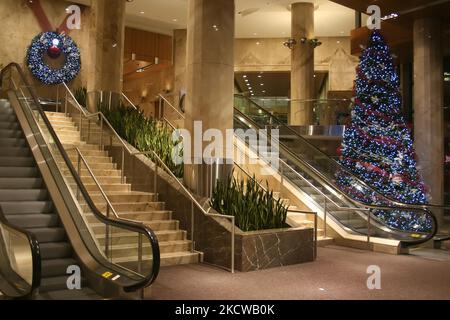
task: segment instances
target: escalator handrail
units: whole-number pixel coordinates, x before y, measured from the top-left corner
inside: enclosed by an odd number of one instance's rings
[[[153,230],[147,226],[143,224],[115,218],[113,219],[104,216],[96,206],[89,194],[66,152],[51,124],[42,108],[36,95],[25,76],[19,64],[13,62],[9,64],[1,70],[0,76],[0,80],[3,79],[4,73],[9,68],[15,67],[22,79],[22,80],[28,87],[38,111],[41,116],[66,164],[74,179],[87,204],[96,217],[98,219],[105,224],[110,226],[129,230],[143,235],[148,238],[150,245],[151,243],[153,254],[152,272],[141,281],[130,286],[124,287],[125,292],[131,292],[150,286],[158,276],[160,264],[160,252],[157,238]]]
[[[414,241],[407,241],[416,244],[420,244],[425,242],[433,238],[437,232],[437,220],[434,214],[426,207],[422,207],[419,205],[414,206],[414,205],[411,206],[404,204],[400,206],[392,206],[376,205],[356,200],[348,196],[348,195],[341,191],[332,183],[321,173],[315,168],[311,166],[308,162],[301,158],[297,156],[293,153],[280,142],[280,146],[284,147],[285,152],[289,153],[293,158],[307,168],[312,171],[312,174],[317,176],[324,182],[332,188],[338,193],[345,197],[349,202],[368,208],[378,210],[402,210],[419,211],[424,213],[432,219],[432,229],[430,233],[424,233],[428,236],[426,238]],[[257,124],[251,119],[240,111],[235,109],[237,112],[254,126],[259,129],[259,125]],[[405,230],[399,230],[389,227],[390,229],[405,233]],[[420,232],[413,232],[419,234],[425,234]],[[414,233],[410,232],[406,231],[406,233]]]
[[[338,162],[334,159],[330,157],[325,153],[307,140],[294,130],[288,126],[284,125],[277,117],[273,116],[270,112],[263,108],[253,101],[247,97],[239,94],[235,94],[235,96],[241,97],[247,100],[254,105],[260,110],[271,118],[275,119],[278,124],[277,125],[281,126],[291,132],[303,142],[312,148],[325,157],[329,158],[333,162],[341,169],[348,174],[359,183],[368,189],[372,191],[387,201],[392,203],[400,207],[404,207],[422,209],[429,208],[444,209],[449,210],[450,206],[446,205],[430,204],[406,204],[390,198],[382,194],[378,191],[374,189],[366,183],[349,171]],[[241,111],[235,107],[234,110],[251,122],[259,127],[256,123]],[[308,163],[305,163],[315,171],[320,174],[320,173]],[[297,159],[299,157],[291,152]]]
[[[41,281],[41,255],[40,246],[38,241],[35,235],[24,229],[17,226],[11,224],[5,217],[1,205],[0,208],[0,223],[13,230],[24,235],[27,238],[31,253],[32,261],[32,281],[30,287],[30,291],[19,297],[12,297],[15,298],[28,298],[33,296],[35,291],[40,287]]]

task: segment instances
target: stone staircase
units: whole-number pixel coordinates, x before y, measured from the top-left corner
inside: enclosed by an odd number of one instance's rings
[[[161,255],[161,266],[196,263],[202,261],[202,253],[193,250],[193,243],[187,239],[187,232],[179,229],[179,221],[172,219],[172,212],[165,209],[165,203],[158,201],[157,196],[152,193],[133,191],[132,184],[121,182],[121,172],[106,151],[102,150],[99,144],[85,143],[86,135],[81,137],[77,126],[78,121],[62,113],[46,112],[47,116],[51,123],[73,164],[77,168],[78,156],[74,148],[78,148],[86,159],[96,178],[107,195],[114,208],[121,218],[141,222],[150,227],[156,234],[159,242]],[[136,237],[133,233],[119,232],[113,232],[111,251],[114,258],[114,262],[124,264],[128,261],[136,261],[137,253]],[[85,167],[81,168],[81,178],[91,197],[99,210],[106,214],[106,203],[97,186]],[[105,244],[105,231],[101,224],[97,224],[94,215],[90,213],[86,205],[81,205],[86,211],[85,216],[95,234],[100,245]],[[100,129],[93,124],[90,131],[94,136],[89,141],[99,141]],[[150,253],[150,245],[144,243],[144,260]],[[62,163],[64,159],[57,159]]]

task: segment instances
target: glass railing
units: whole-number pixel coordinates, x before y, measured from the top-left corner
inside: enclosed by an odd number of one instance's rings
[[[41,262],[39,245],[34,235],[27,231],[16,226],[11,225],[5,217],[0,205],[0,291],[6,296],[10,298],[23,298],[32,297],[35,291],[39,288],[41,279]]]
[[[309,114],[310,124],[314,126],[344,126],[348,122],[351,110],[351,101],[347,99],[322,99],[300,100],[294,100],[284,97],[247,97],[243,95],[235,95],[235,107],[248,116],[257,122],[266,122],[270,121],[270,117],[264,113],[254,109],[249,105],[252,101],[267,111],[285,125],[291,124],[290,118],[300,112]],[[296,111],[291,113],[291,109]]]
[[[436,220],[429,207],[422,205],[412,205],[400,203],[387,198],[370,187],[349,172],[336,161],[325,154],[278,119],[252,101],[247,98],[246,107],[247,112],[265,114],[270,121],[258,121],[243,113],[241,108],[235,108],[235,128],[256,128],[260,133],[262,129],[268,129],[269,135],[271,129],[279,129],[279,138],[280,165],[277,170],[284,177],[303,191],[305,195],[316,201],[327,213],[356,233],[398,239],[406,242],[415,243],[427,241],[436,233]],[[355,199],[345,193],[339,187],[340,183],[339,179],[344,176],[350,178],[352,186],[360,192],[361,198]],[[243,105],[243,97],[237,96],[237,104]],[[343,213],[346,209],[350,214]],[[413,223],[420,220],[420,224]]]
[[[102,267],[95,271],[102,277],[101,269],[121,275],[119,280],[114,283],[122,285],[125,292],[130,292],[145,288],[154,282],[159,272],[160,257],[158,241],[153,231],[143,224],[121,219],[111,206],[99,184],[92,177],[92,172],[87,162],[81,159],[75,147],[66,152],[40,105],[36,96],[26,80],[18,64],[12,64],[7,67],[8,75],[3,75],[10,90],[15,92],[30,127],[66,205],[84,245],[92,256]]]

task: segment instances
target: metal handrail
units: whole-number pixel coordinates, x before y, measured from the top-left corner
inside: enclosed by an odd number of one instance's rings
[[[164,169],[179,185],[188,195],[192,203],[196,205],[202,212],[205,216],[218,216],[216,215],[212,215],[204,210],[203,206],[196,200],[194,196],[181,182],[166,165],[158,155],[152,150],[136,152],[132,151],[120,136],[104,115],[102,112],[98,112],[89,114],[86,113],[75,98],[66,84],[64,82],[64,85],[67,91],[70,92],[70,96],[73,98],[74,106],[88,119],[100,116],[103,124],[104,122],[109,128],[113,134],[119,141],[123,150],[127,150],[128,153],[132,156],[151,154],[161,165]],[[232,220],[232,243],[231,272],[234,273],[234,258],[235,224],[235,216],[219,215],[220,217]],[[124,177],[124,156],[122,152],[122,182]],[[157,166],[155,169],[155,176],[156,178],[157,170]],[[80,135],[83,128],[80,125]],[[103,127],[100,134],[103,136]],[[136,109],[138,108],[131,103],[132,106]],[[193,226],[191,231],[193,234]],[[191,241],[194,241],[193,236]],[[167,119],[164,119],[169,123]],[[157,190],[154,191],[157,193]]]
[[[133,222],[109,218],[104,216],[97,208],[82,182],[72,163],[45,113],[40,105],[39,100],[31,85],[29,83],[24,73],[19,64],[12,62],[0,71],[0,80],[3,79],[4,73],[7,69],[15,67],[26,87],[28,87],[31,96],[37,110],[57,147],[77,185],[84,197],[88,205],[96,217],[106,225],[129,230],[146,236],[149,240],[156,255],[154,256],[152,273],[141,281],[133,285],[129,286],[123,288],[125,292],[130,292],[145,288],[154,282],[159,272],[160,259],[158,242],[155,233],[147,226]],[[33,111],[31,113],[34,119]],[[37,122],[37,118],[33,120]]]
[[[38,241],[35,235],[28,231],[24,229],[17,226],[13,225],[8,221],[4,215],[1,205],[0,206],[0,223],[6,227],[19,233],[23,234],[27,239],[30,248],[32,260],[32,279],[29,292],[25,292],[22,296],[13,298],[25,298],[32,297],[36,291],[40,287],[41,281],[41,255],[40,246]]]
[[[430,234],[430,239],[436,234],[437,230],[437,220],[433,213],[428,210],[428,208],[419,205],[415,206],[408,206],[404,204],[401,206],[385,206],[369,204],[363,203],[354,199],[353,199],[337,189],[332,183],[328,183],[333,189],[343,196],[352,203],[356,203],[364,207],[372,209],[385,210],[402,210],[419,211],[425,214],[431,218],[433,222],[433,228]],[[304,160],[298,157],[289,150],[287,148],[285,151],[292,155],[296,160],[305,165],[308,170],[310,170],[319,177],[326,182],[327,178],[324,176],[316,169]],[[257,128],[260,128],[254,121],[241,112],[235,109],[240,115]],[[428,241],[429,239],[424,240],[418,240],[414,242],[418,244]],[[370,226],[370,221],[372,218],[369,211],[368,218],[368,223]],[[406,232],[402,230],[397,230],[393,228],[389,227],[389,229],[395,230],[401,232]],[[368,243],[370,240],[370,231],[367,235],[368,239]],[[358,210],[367,211],[360,207]],[[323,217],[326,218],[326,213]],[[382,198],[386,199],[385,197]]]
[[[185,115],[183,114],[167,100],[162,94],[158,94],[158,96],[157,96],[160,100],[160,106],[161,104],[161,100],[162,100],[170,106],[184,121],[185,119]]]
[[[372,191],[387,201],[392,203],[398,206],[416,207],[418,209],[432,208],[450,210],[450,205],[424,204],[406,204],[389,198],[379,192],[371,187],[361,180],[347,169],[340,164],[334,159],[330,158],[328,155],[311,143],[304,138],[298,133],[294,130],[288,126],[284,125],[279,119],[274,116],[268,111],[247,97],[243,96],[243,97],[264,113],[276,121],[278,126],[282,127],[293,133],[297,138],[310,147],[314,149],[319,153],[325,157],[328,158],[344,171],[346,173],[351,176],[359,183],[368,189]],[[315,173],[319,175],[324,179],[329,180],[321,174],[318,170],[313,167],[307,162],[303,161],[305,165],[309,166]],[[245,117],[247,121],[251,122],[259,127],[255,122],[246,115],[236,108],[233,109],[241,115]],[[297,156],[288,150],[288,152],[298,158]],[[235,96],[241,96],[236,94]]]

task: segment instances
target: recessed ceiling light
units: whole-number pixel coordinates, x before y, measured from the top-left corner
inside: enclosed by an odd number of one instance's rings
[[[260,45],[261,44],[258,40],[258,42],[256,42],[256,45]]]
[[[255,36],[258,34],[256,32],[252,34]]]
[[[175,18],[171,20],[174,22],[177,22],[179,20]]]
[[[140,14],[145,14],[145,12],[144,11],[140,11]]]
[[[247,75],[243,75],[243,78],[247,78]]]
[[[261,91],[264,93],[266,93],[266,90]]]
[[[245,82],[249,82],[249,80],[247,79],[245,79]]]
[[[258,78],[262,78],[262,75],[258,75]]]
[[[261,82],[260,86],[264,86],[263,82],[262,84]]]

